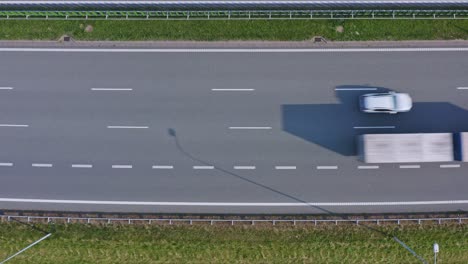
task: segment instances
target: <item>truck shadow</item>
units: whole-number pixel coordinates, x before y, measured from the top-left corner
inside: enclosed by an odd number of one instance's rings
[[[447,102],[414,102],[412,110],[407,113],[400,113],[395,115],[383,114],[367,114],[359,111],[358,100],[359,96],[366,93],[381,92],[386,92],[390,90],[382,87],[373,87],[354,85],[336,86],[337,89],[349,89],[378,88],[374,91],[352,90],[336,90],[336,96],[340,99],[341,104],[302,104],[294,105],[290,104],[281,106],[282,120],[282,128],[286,132],[345,156],[357,155],[356,136],[362,134],[409,133],[463,132],[468,130],[468,111],[460,107]],[[358,129],[354,127],[374,127],[377,126],[392,126],[396,128],[375,129]]]

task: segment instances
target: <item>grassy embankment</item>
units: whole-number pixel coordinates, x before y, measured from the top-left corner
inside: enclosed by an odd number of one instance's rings
[[[225,40],[307,40],[317,35],[323,36],[330,40],[342,41],[351,40],[361,41],[366,40],[428,40],[451,39],[468,39],[468,20],[348,20],[344,21],[334,20],[281,20],[269,21],[265,20],[245,21],[36,21],[0,21],[0,39],[7,40],[55,40],[66,33],[78,40],[119,40],[123,41],[132,40],[195,40],[202,41]],[[93,32],[84,32],[89,24],[88,30]]]
[[[468,225],[418,226],[373,226],[385,234],[360,226],[277,227],[255,226],[162,226],[155,225],[145,226],[125,226],[111,225],[107,226],[71,224],[72,225],[57,225],[56,230],[52,236],[16,258],[10,263],[99,263],[103,264],[110,263],[421,263],[417,259],[393,240],[391,236],[396,236],[413,249],[430,263],[433,261],[432,244],[436,241],[440,246],[439,263],[468,263]],[[26,226],[15,223],[1,223],[0,228],[0,260],[41,237],[41,233]],[[45,225],[41,228],[47,229]]]

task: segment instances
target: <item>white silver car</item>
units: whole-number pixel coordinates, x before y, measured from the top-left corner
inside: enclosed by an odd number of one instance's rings
[[[388,92],[386,93],[381,93],[365,94],[360,97],[360,107],[361,111],[368,113],[384,113],[395,114],[399,112],[408,112],[412,107],[412,100],[410,96],[405,93]]]

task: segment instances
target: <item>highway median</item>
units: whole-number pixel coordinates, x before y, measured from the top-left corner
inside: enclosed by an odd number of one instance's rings
[[[148,41],[169,40],[192,41],[231,41],[247,40],[270,41],[308,41],[319,35],[329,41],[371,41],[426,40],[468,40],[468,19],[419,19],[415,20],[407,19],[381,19],[377,20],[365,19],[363,20],[214,20],[204,21],[190,20],[186,21],[176,20],[165,21],[161,20],[150,20],[146,21],[136,20],[0,20],[0,40],[38,40],[51,41],[58,40],[65,35],[79,41]]]

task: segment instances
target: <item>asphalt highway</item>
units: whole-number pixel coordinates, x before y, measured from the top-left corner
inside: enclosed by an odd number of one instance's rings
[[[32,51],[1,49],[0,57],[0,209],[42,209],[61,210],[212,213],[340,213],[441,211],[468,210],[468,164],[459,162],[395,164],[364,164],[356,158],[355,135],[368,133],[447,132],[468,131],[468,50],[444,51],[303,52],[173,52],[169,51],[127,52]],[[359,112],[357,99],[360,94],[390,90],[409,93],[415,102],[412,112],[393,115],[364,114]]]

